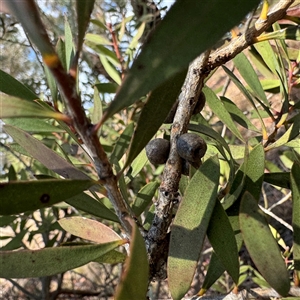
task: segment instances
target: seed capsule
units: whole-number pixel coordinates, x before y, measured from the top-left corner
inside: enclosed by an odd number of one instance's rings
[[[187,161],[192,164],[195,163],[197,164],[201,162],[201,158],[204,156],[207,149],[207,146],[205,142],[199,135],[192,133],[185,133],[178,137],[176,144],[177,151],[179,155],[180,156]]]
[[[169,155],[170,147],[170,142],[167,140],[161,138],[157,138],[150,141],[145,148],[146,150],[146,154],[150,162],[155,165],[162,164],[166,163],[167,160]]]
[[[199,113],[203,110],[204,106],[205,106],[206,100],[205,94],[201,91],[201,92],[199,96],[198,100],[193,112],[193,115],[195,115]]]

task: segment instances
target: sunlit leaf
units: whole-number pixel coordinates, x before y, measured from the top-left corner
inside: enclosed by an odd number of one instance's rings
[[[225,108],[223,104],[212,90],[207,87],[203,87],[203,91],[205,94],[207,103],[213,112],[213,113],[217,115],[222,122],[229,128],[234,135],[242,141],[243,141],[243,138],[239,131],[237,127],[234,123],[229,113]]]
[[[100,120],[102,116],[103,111],[102,106],[102,104],[99,93],[97,89],[98,88],[94,88],[94,104],[91,116],[91,120],[93,124],[97,124]]]
[[[93,181],[83,180],[55,180],[20,181],[5,183],[0,183],[1,197],[0,215],[9,215],[21,213],[23,212],[36,210],[44,207],[48,207],[65,200],[87,189],[91,186],[95,184]]]
[[[130,243],[129,257],[127,259],[125,263],[125,267],[121,276],[121,280],[117,288],[115,298],[116,300],[135,299],[146,299],[146,297],[148,286],[149,267],[148,262],[145,246],[144,240],[141,235],[136,225],[132,222],[133,231]]]
[[[101,54],[99,55],[100,59],[100,60],[105,70],[112,79],[119,85],[120,85],[122,81],[119,73],[110,63],[106,56],[105,56]]]
[[[54,126],[48,123],[44,120],[39,119],[27,118],[6,118],[2,120],[7,124],[17,127],[25,131],[33,133],[42,133],[44,134],[56,132],[65,132],[65,130],[64,130],[58,126]]]
[[[258,207],[257,201],[250,193],[246,192],[243,197],[240,208],[240,216],[239,216],[242,235],[247,249],[254,263],[267,282],[280,294],[284,296],[288,294],[290,287],[290,282],[288,273],[276,241],[274,239],[267,222],[263,214]]]
[[[259,42],[275,39],[287,40],[288,39],[299,41],[300,39],[300,31],[299,26],[289,26],[289,27],[279,30],[268,33],[263,34],[257,37],[256,36],[256,41]]]
[[[181,299],[190,287],[201,251],[209,222],[214,208],[217,196],[217,189],[219,181],[219,163],[217,157],[213,157],[209,159],[200,167],[192,178],[185,192],[185,194],[180,204],[171,229],[171,236],[168,263],[168,276],[169,285],[173,299]]]
[[[118,234],[109,227],[97,221],[90,219],[82,217],[69,217],[67,218],[63,218],[58,221],[62,228],[73,235],[77,236],[84,239],[98,243],[106,243],[122,239]]]
[[[4,251],[0,251],[0,277],[9,278],[23,278],[48,276],[65,272],[65,271],[76,268],[96,259],[126,242],[125,240],[121,240],[99,245],[63,246],[65,247],[48,248],[37,250]]]
[[[270,106],[260,82],[256,72],[243,52],[240,52],[233,60],[233,61],[237,69],[246,82],[249,86],[253,93],[259,97],[264,103],[266,106]]]
[[[35,102],[31,102],[5,94],[2,94],[0,98],[0,108],[1,106],[0,114],[0,118],[6,118],[29,117],[52,118],[60,120],[70,120],[66,115],[50,110],[45,109],[36,103]]]
[[[228,31],[242,19],[260,1],[254,0],[245,2],[242,6],[237,0],[226,3],[226,9],[220,9],[224,7],[223,0],[204,1],[184,0],[178,0],[170,9],[151,37],[146,43],[141,53],[129,71],[123,84],[117,95],[104,116],[104,121],[123,108],[130,105],[136,101],[142,96],[152,90],[164,81],[188,66],[188,64],[202,52],[211,47]],[[174,38],[174,24],[178,24],[178,19],[182,25],[176,28],[176,38]],[[217,21],[220,26],[215,26]]]

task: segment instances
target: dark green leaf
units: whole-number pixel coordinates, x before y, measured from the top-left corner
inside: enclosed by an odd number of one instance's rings
[[[214,250],[214,251],[225,268],[236,284],[238,283],[239,275],[239,259],[236,241],[235,236],[227,216],[222,206],[217,200],[209,224],[207,234],[208,238]]]
[[[146,299],[146,296],[148,288],[148,283],[149,269],[147,256],[145,247],[145,243],[143,238],[140,233],[135,223],[132,222],[133,232],[130,243],[130,254],[125,263],[125,268],[121,277],[121,281],[118,286],[116,291],[115,300],[137,299],[141,300]]]
[[[202,1],[186,0],[177,0],[157,28],[155,32],[147,42],[140,55],[135,61],[115,99],[109,107],[105,115],[104,121],[123,108],[130,105],[136,101],[141,97],[181,70],[188,67],[189,63],[202,52],[211,47],[228,31],[240,21],[260,1],[256,0],[248,1],[241,5],[238,0],[227,2],[225,11],[223,0]],[[176,38],[174,38],[174,24],[178,24],[179,19],[181,26],[176,26]]]
[[[27,235],[27,230],[22,230],[22,231],[14,236],[11,241],[6,244],[6,245],[0,248],[2,250],[0,251],[5,251],[14,250],[18,249],[22,247],[23,249],[23,243],[22,241],[25,235],[26,233]]]
[[[1,70],[0,71],[0,91],[6,94],[23,99],[32,101],[38,98],[34,93],[20,82],[10,75]]]
[[[121,134],[114,147],[113,151],[111,155],[111,160],[114,161],[114,160],[119,161],[122,157],[128,148],[134,129],[134,123],[130,123],[125,129],[122,134]]]
[[[150,182],[140,189],[132,206],[132,209],[136,217],[140,216],[149,205],[151,202],[152,204],[152,199],[156,191],[160,184],[156,181],[153,182]]]
[[[82,46],[85,34],[88,24],[90,20],[90,16],[92,12],[94,5],[95,0],[76,0],[77,20],[78,28],[77,47],[77,51],[81,51]]]
[[[99,83],[95,84],[96,85],[94,86],[98,89],[99,93],[116,93],[118,86],[116,83]]]
[[[177,99],[187,73],[186,70],[184,70],[169,79],[158,87],[152,92],[151,92],[145,105],[142,110],[137,126],[134,133],[132,141],[130,147],[128,158],[125,165],[128,166],[147,144],[160,127],[167,116],[170,110]]]
[[[0,277],[9,278],[24,278],[48,276],[65,272],[65,271],[76,268],[96,259],[117,247],[124,244],[124,240],[98,245],[65,246],[64,247],[48,248],[37,250],[4,251],[0,251]]]
[[[189,288],[194,274],[201,251],[209,222],[214,208],[217,196],[217,191],[219,180],[219,163],[217,157],[213,157],[205,161],[192,178],[185,192],[185,194],[180,204],[171,229],[171,236],[168,263],[168,277],[169,285],[173,299],[181,299]]]
[[[18,217],[16,216],[0,216],[0,227],[4,227],[9,225]]]
[[[220,98],[222,101],[227,112],[231,115],[232,119],[240,125],[247,129],[251,130],[255,132],[260,133],[260,132],[248,119],[243,113],[232,101],[225,97],[220,97]]]
[[[44,207],[48,207],[65,200],[79,193],[95,184],[93,181],[83,180],[57,180],[52,180],[24,181],[4,183],[0,183],[1,197],[2,197],[0,211],[0,215],[9,215],[21,213],[23,212],[36,210]]]
[[[288,172],[274,172],[270,173],[265,173],[264,176],[264,181],[269,183],[273,185],[285,188],[290,189],[290,173]]]
[[[246,192],[243,197],[241,203],[239,220],[240,218],[240,225],[245,244],[250,255],[257,268],[263,276],[266,281],[280,294],[285,297],[288,293],[290,288],[290,282],[288,273],[276,241],[273,237],[268,224],[263,214],[259,209],[257,201],[250,193]]]
[[[79,209],[89,214],[103,219],[110,220],[115,222],[119,222],[119,220],[115,213],[108,209],[105,205],[91,197],[85,193],[81,193],[77,195],[67,199],[65,202],[72,206],[73,206],[77,209]]]
[[[225,268],[222,263],[218,257],[215,253],[216,252],[212,252],[212,256],[211,257],[206,275],[201,289],[204,292],[206,292],[220,277],[225,271]]]

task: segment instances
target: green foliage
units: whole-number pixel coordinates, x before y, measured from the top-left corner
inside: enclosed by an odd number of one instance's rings
[[[202,112],[190,117],[189,112],[181,110],[184,102],[191,108],[196,99],[182,99],[181,91],[195,88],[186,78],[188,65],[202,52],[210,49],[260,1],[252,0],[241,6],[237,1],[229,1],[224,9],[224,1],[218,0],[211,1],[177,0],[157,27],[149,33],[149,26],[154,23],[153,15],[133,16],[126,17],[121,2],[111,9],[115,21],[111,25],[100,10],[93,14],[94,1],[79,1],[69,7],[77,13],[76,26],[73,19],[65,21],[55,46],[51,43],[34,2],[9,1],[9,7],[41,54],[47,85],[47,97],[30,88],[4,70],[0,70],[0,116],[4,123],[1,143],[6,159],[1,175],[0,226],[10,228],[13,234],[1,237],[4,243],[0,250],[0,277],[12,278],[43,277],[65,272],[92,262],[109,264],[124,263],[124,268],[115,295],[116,299],[146,299],[150,281],[154,278],[151,252],[158,244],[161,257],[159,275],[167,270],[169,288],[173,299],[181,299],[188,292],[205,244],[206,235],[213,249],[205,277],[199,295],[220,282],[228,273],[234,283],[230,288],[242,286],[251,270],[253,281],[262,286],[270,286],[283,296],[287,296],[290,288],[290,270],[300,277],[299,253],[300,111],[299,101],[294,97],[293,90],[299,88],[299,71],[300,51],[286,43],[286,39],[300,40],[298,26],[273,24],[272,31],[253,38],[254,45],[233,58],[234,69],[224,65],[215,72],[194,69],[193,73],[205,78],[203,90],[207,104]],[[273,209],[261,194],[267,184],[285,196],[290,190],[293,203],[293,250],[281,249],[288,246],[263,212]],[[189,176],[181,175],[183,160],[173,150],[179,130],[195,132],[201,136],[207,145],[207,151],[198,170],[189,165]],[[171,139],[171,151],[166,166],[153,167],[148,161],[144,149],[153,136]],[[79,60],[79,53],[90,74],[89,103],[82,91]],[[178,119],[183,122],[170,126],[163,123],[170,109],[179,98]],[[212,84],[220,78],[219,71],[224,71],[226,79],[244,100],[235,98],[228,92],[226,84]],[[239,251],[244,243],[255,267],[239,265]],[[95,77],[89,55],[101,65],[99,77]],[[171,220],[167,226],[157,229],[157,216],[162,220]],[[43,243],[36,249],[31,249],[36,236],[41,236]],[[166,190],[171,183],[177,182],[180,192]],[[277,107],[268,99],[272,95],[279,99]],[[282,257],[291,256],[290,265],[286,265]],[[166,203],[164,214],[160,211],[161,201]],[[129,252],[119,246],[130,244]],[[156,231],[157,236],[149,238],[149,233]],[[36,227],[31,230],[29,225],[32,220]],[[166,239],[170,230],[170,242]]]

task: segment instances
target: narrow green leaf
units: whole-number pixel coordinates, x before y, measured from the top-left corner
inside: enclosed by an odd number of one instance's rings
[[[134,124],[133,122],[128,125],[120,136],[115,145],[113,151],[111,155],[111,160],[115,160],[118,161],[121,159],[125,152],[128,148],[134,129]]]
[[[212,90],[205,86],[202,91],[205,93],[207,103],[215,115],[217,115],[222,122],[230,129],[233,134],[243,142],[244,142],[243,138],[239,131],[237,127],[234,123],[232,119],[230,114],[228,113],[223,104],[220,100]]]
[[[256,49],[261,56],[264,61],[267,65],[270,70],[271,70],[273,74],[276,74],[276,70],[279,70],[279,67],[277,59],[273,49],[268,41],[263,41],[265,42],[262,42],[254,44],[255,49]]]
[[[220,98],[227,112],[231,115],[232,119],[240,125],[249,130],[251,130],[255,132],[260,133],[260,132],[248,119],[238,107],[229,99],[221,96]]]
[[[23,248],[24,244],[23,245],[23,240],[24,236],[29,232],[26,230],[22,230],[22,231],[18,233],[13,237],[11,241],[10,241],[4,246],[0,248],[2,252],[3,251],[16,250],[16,249]]]
[[[91,120],[93,124],[97,124],[100,120],[102,117],[103,112],[102,103],[98,90],[95,86],[94,88],[94,105],[91,116]]]
[[[9,225],[18,217],[16,216],[0,216],[0,227],[4,227]]]
[[[264,176],[264,181],[269,183],[273,185],[289,189],[291,188],[290,183],[290,173],[288,172],[272,172],[270,173],[265,173]]]
[[[147,144],[160,127],[167,116],[170,110],[177,99],[178,96],[185,79],[187,71],[184,70],[169,79],[154,90],[150,94],[146,103],[143,108],[134,133],[127,159],[125,166],[128,166]]]
[[[274,149],[286,144],[287,143],[292,140],[299,135],[300,124],[299,123],[300,118],[298,118],[297,122],[293,122],[285,133],[277,140],[273,143],[266,147],[265,150],[268,151],[272,149]]]
[[[225,268],[220,260],[214,251],[213,250],[212,255],[209,264],[207,272],[201,289],[205,291],[207,291],[220,277],[225,271]]]
[[[92,12],[94,5],[95,0],[76,0],[77,20],[78,28],[77,47],[77,51],[81,51],[82,46],[84,39],[85,34],[88,24],[90,20],[90,16]]]
[[[53,76],[53,75],[47,66],[44,63],[44,71],[46,78],[48,86],[50,90],[53,103],[55,104],[57,103],[58,93],[58,89],[57,84]]]
[[[136,217],[139,217],[149,205],[151,202],[152,204],[152,198],[153,198],[156,191],[160,184],[156,181],[153,182],[150,182],[141,188],[136,197],[132,206],[132,209]]]
[[[26,100],[32,101],[38,98],[38,96],[34,94],[31,90],[24,85],[13,77],[5,72],[1,70],[0,71],[0,91],[6,94]]]
[[[37,250],[4,251],[0,251],[0,277],[7,278],[24,278],[49,276],[65,272],[83,265],[98,258],[119,246],[124,244],[124,240],[98,245],[65,246],[64,247],[48,248]]]
[[[207,235],[210,242],[216,254],[223,265],[236,284],[238,283],[239,275],[239,259],[236,241],[235,236],[227,216],[220,202],[216,200],[216,203],[209,224],[207,231]]]
[[[110,251],[105,254],[94,260],[93,261],[101,264],[102,263],[113,264],[124,263],[127,257],[125,253],[122,253],[118,251],[114,250]]]
[[[241,230],[246,247],[251,257],[257,268],[264,278],[277,292],[283,296],[288,294],[290,287],[290,282],[288,273],[276,241],[273,236],[266,220],[263,214],[259,209],[257,201],[250,193],[246,192],[242,198],[239,217]]]
[[[36,103],[35,102],[31,102],[5,94],[1,94],[0,101],[0,108],[1,106],[0,114],[0,118],[9,118],[14,117],[12,118],[23,117],[29,117],[52,118],[60,120],[67,120],[68,118],[64,115],[60,113],[50,110],[45,109]]]
[[[275,31],[261,35],[255,39],[259,42],[275,39],[285,40],[289,39],[299,41],[300,39],[300,31],[299,26],[287,26],[289,27],[279,30]]]
[[[125,263],[125,268],[122,273],[121,280],[117,288],[115,298],[116,300],[137,299],[141,300],[146,299],[147,289],[148,291],[148,286],[149,268],[145,244],[144,240],[139,231],[135,223],[132,222],[133,227],[133,231],[130,243],[130,254]]]
[[[263,89],[256,73],[256,72],[243,52],[240,52],[233,60],[233,61],[236,67],[241,75],[249,86],[253,93],[257,96],[263,101],[265,105],[269,107],[270,105],[266,97],[265,93]]]
[[[41,162],[44,166],[62,176],[67,179],[73,179],[90,180],[89,176],[88,176],[76,168],[57,154],[52,150],[47,147],[41,142],[33,137],[25,131],[9,125],[2,126],[6,133],[10,135],[14,140],[17,143],[29,153],[32,157]]]
[[[109,227],[97,221],[90,219],[77,216],[79,217],[71,217],[60,219],[58,222],[62,228],[73,235],[77,236],[84,239],[98,243],[106,243],[118,240],[121,240],[121,237],[114,231]]]
[[[105,205],[86,194],[85,193],[81,193],[65,200],[65,202],[72,206],[73,206],[77,209],[79,209],[93,216],[99,217],[99,218],[116,222],[120,222],[118,218],[115,213],[106,207]]]
[[[111,46],[112,44],[112,42],[104,36],[96,34],[88,33],[85,36],[85,40],[88,41],[89,41],[97,45],[97,44],[102,45],[106,45]],[[104,29],[106,30],[105,26]]]
[[[95,184],[93,181],[83,180],[58,180],[55,179],[51,180],[25,181],[18,181],[6,183],[0,183],[1,196],[2,196],[0,211],[0,215],[9,215],[16,214],[28,211],[33,211],[44,207],[48,207],[65,200],[87,189],[91,186]]]
[[[66,66],[66,70],[69,71],[72,60],[74,56],[74,49],[72,32],[68,21],[66,18],[64,26],[65,42],[65,54]]]
[[[291,170],[290,178],[292,194],[293,208],[293,231],[294,229],[293,236],[293,252],[294,266],[296,271],[300,271],[300,184],[299,186],[300,178],[300,166],[299,164],[295,162]]]
[[[263,134],[265,134],[266,136],[267,131],[266,129],[259,110],[257,108],[251,96],[247,90],[237,77],[236,77],[234,73],[229,70],[226,66],[222,66],[223,69],[233,82],[239,89],[250,103],[254,109],[254,110],[257,114],[257,116],[259,119],[263,130]]]
[[[125,178],[126,183],[129,183],[132,179],[136,177],[145,165],[148,160],[145,149],[144,150],[140,152],[140,153],[134,160],[131,165],[129,170],[126,175],[126,180]]]
[[[95,84],[95,87],[98,89],[99,93],[116,93],[118,87],[119,86],[115,83],[109,82],[111,83],[99,83]]]
[[[186,0],[178,0],[170,9],[165,17],[159,25],[155,32],[147,42],[141,53],[129,71],[123,84],[116,97],[109,107],[104,117],[104,121],[123,108],[130,105],[136,101],[141,97],[181,70],[188,67],[189,63],[202,52],[211,47],[228,31],[240,21],[260,1],[256,0],[247,1],[241,6],[238,0],[231,1],[226,3],[226,10],[221,9],[224,5],[223,0],[202,1]],[[177,26],[176,35],[174,39],[174,24],[178,23],[179,19],[182,26]],[[205,27],[201,26],[205,23]]]
[[[216,202],[220,171],[217,157],[213,157],[205,161],[192,178],[185,192],[185,194],[180,204],[171,229],[171,236],[168,263],[169,286],[173,299],[181,299],[190,287],[201,251],[209,222]]]
[[[56,132],[64,132],[66,131],[57,126],[54,126],[46,122],[45,120],[28,118],[6,118],[2,120],[5,122],[5,123],[15,127],[17,127],[25,131],[33,133],[42,133],[44,134]]]
[[[280,87],[280,80],[278,79],[262,79],[260,80],[263,90],[270,90],[275,89]]]
[[[107,58],[107,57],[101,54],[99,55],[100,59],[100,60],[105,70],[112,79],[119,85],[121,85],[122,80],[119,73],[118,72],[110,63]]]

